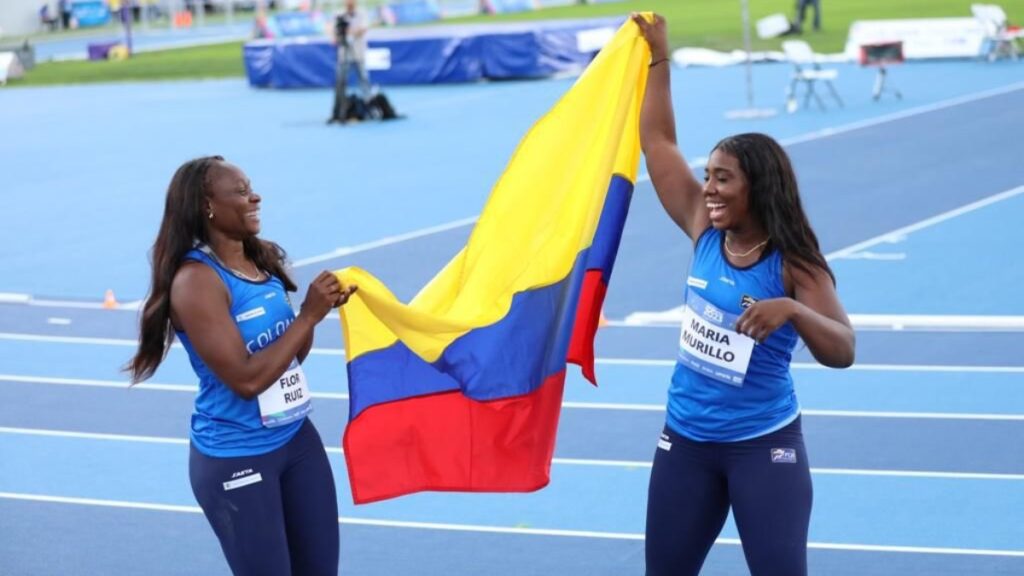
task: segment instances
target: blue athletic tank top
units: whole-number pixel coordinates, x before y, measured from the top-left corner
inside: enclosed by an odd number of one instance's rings
[[[212,372],[195,351],[187,335],[182,331],[176,331],[199,381],[199,390],[195,402],[190,434],[193,445],[203,454],[214,457],[252,456],[267,453],[287,443],[301,427],[304,418],[276,427],[263,426],[258,399],[246,400],[237,395]],[[201,250],[194,249],[185,254],[185,260],[205,263],[216,271],[229,290],[231,301],[230,312],[235,321],[248,352],[252,354],[268,345],[285,332],[295,317],[282,282],[273,275],[263,282],[252,282],[239,278]]]
[[[739,268],[729,263],[723,252],[724,233],[710,226],[698,239],[685,291],[684,319],[681,331],[679,354],[670,385],[667,418],[668,427],[680,434],[697,441],[733,442],[758,437],[784,427],[798,417],[799,409],[789,368],[793,349],[798,337],[795,329],[788,321],[760,344],[734,331],[735,321],[752,302],[785,296],[782,255],[773,249],[750,267]]]

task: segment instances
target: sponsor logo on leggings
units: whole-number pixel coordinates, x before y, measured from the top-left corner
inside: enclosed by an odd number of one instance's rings
[[[261,473],[255,472],[251,469],[246,469],[232,473],[231,480],[223,483],[223,487],[225,491],[231,490],[257,483],[262,481]]]
[[[772,463],[784,463],[793,464],[797,463],[796,450],[789,448],[773,448],[771,451],[771,459]]]

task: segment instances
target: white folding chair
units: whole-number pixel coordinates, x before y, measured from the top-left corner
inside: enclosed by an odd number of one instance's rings
[[[756,27],[757,36],[762,39],[769,39],[785,35],[792,30],[792,24],[784,14],[778,13],[759,19],[756,23]]]
[[[803,84],[805,88],[804,108],[806,108],[813,97],[821,109],[825,110],[824,102],[820,96],[815,90],[815,84],[821,82],[825,84],[831,95],[841,108],[844,104],[832,82],[838,77],[838,69],[822,69],[817,57],[808,43],[801,40],[787,40],[782,43],[783,52],[795,68],[787,92],[787,111],[791,113],[797,110],[796,92],[799,84]]]
[[[989,49],[987,56],[990,62],[996,60],[1004,54],[1016,60],[1020,53],[1016,41],[1024,36],[1024,30],[1020,29],[1014,30],[1009,30],[1007,24],[1007,17],[1001,6],[990,4],[972,4],[971,9],[974,16],[984,28]]]

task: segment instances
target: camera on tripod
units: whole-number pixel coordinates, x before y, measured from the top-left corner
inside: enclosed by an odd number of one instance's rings
[[[335,24],[335,35],[339,43],[347,45],[348,41],[347,35],[350,24],[350,20],[349,15],[344,13],[336,16],[334,26]]]

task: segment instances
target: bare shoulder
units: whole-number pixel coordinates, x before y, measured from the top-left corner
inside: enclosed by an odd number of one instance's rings
[[[176,272],[172,281],[172,290],[178,288],[187,288],[203,286],[213,282],[219,282],[219,278],[217,274],[209,265],[193,260],[183,262]]]
[[[835,289],[831,275],[824,268],[813,263],[797,263],[785,258],[783,265],[783,274],[784,284],[787,294],[793,295],[797,290],[813,290],[821,288]]]
[[[179,304],[187,304],[214,298],[222,298],[227,295],[227,290],[216,271],[206,264],[195,261],[186,261],[179,267],[172,281],[171,290],[172,307],[176,307]]]

